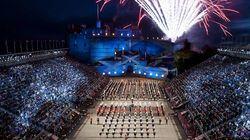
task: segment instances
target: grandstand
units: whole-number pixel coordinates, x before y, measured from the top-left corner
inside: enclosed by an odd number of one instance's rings
[[[41,137],[48,140],[51,137],[65,138],[77,124],[77,122],[86,117],[86,113],[87,107],[93,103],[93,101],[97,95],[98,91],[102,89],[108,81],[108,78],[101,76],[91,68],[80,63],[65,56],[55,58],[32,62],[20,65],[10,67],[1,70],[1,83],[0,87],[1,95],[1,116],[0,114],[1,125],[0,129],[1,133],[0,137],[8,139],[16,138],[35,139]]]
[[[1,2],[0,43],[0,140],[161,140],[250,140],[250,33],[249,0],[236,1],[224,0],[106,0],[57,1],[8,0]],[[215,46],[209,46],[216,43],[220,43]],[[222,30],[221,34],[218,29]]]
[[[218,48],[218,53],[200,64],[195,66],[171,80],[163,79],[148,79],[144,77],[134,75],[114,77],[113,78],[101,74],[96,71],[95,67],[81,63],[67,54],[67,49],[63,49],[16,55],[5,55],[0,57],[1,64],[0,77],[0,139],[92,139],[133,138],[142,139],[146,138],[155,139],[195,139],[199,140],[208,139],[248,139],[250,136],[250,115],[249,102],[250,84],[249,80],[250,76],[250,71],[249,50],[247,46],[239,49]]]
[[[206,138],[207,139],[213,139],[232,138],[245,139],[249,138],[249,127],[250,129],[249,120],[249,89],[250,85],[249,81],[250,73],[249,71],[250,67],[250,60],[218,54],[175,78],[173,81],[166,85],[166,95],[167,95],[172,108],[177,110],[178,117],[188,136],[193,138],[197,137],[200,139]]]

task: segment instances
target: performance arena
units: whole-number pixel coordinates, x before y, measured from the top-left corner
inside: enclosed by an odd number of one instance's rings
[[[163,40],[152,40],[129,37],[112,37],[96,36],[85,38],[84,34],[70,34],[66,48],[63,41],[57,41],[57,48],[50,49],[36,50],[43,47],[43,43],[37,43],[37,47],[29,46],[33,51],[3,55],[0,58],[1,65],[0,78],[0,139],[74,139],[78,140],[121,139],[154,139],[158,140],[191,139],[203,140],[208,139],[248,139],[250,135],[249,109],[250,75],[249,46],[236,48],[218,48],[216,54],[199,64],[179,74],[174,64],[174,44]],[[50,46],[55,45],[51,42]]]
[[[73,0],[7,0],[0,2],[0,121],[0,140],[162,140],[250,140],[250,135],[250,5],[250,0]]]

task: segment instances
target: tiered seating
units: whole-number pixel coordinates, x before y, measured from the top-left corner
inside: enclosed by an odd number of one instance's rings
[[[101,76],[91,68],[69,58],[61,57],[62,58],[48,59],[50,60],[36,62],[18,66],[11,67],[1,71],[0,76],[0,121],[9,123],[1,123],[0,131],[1,130],[0,138],[11,138],[15,137],[24,138],[44,137],[45,140],[48,137],[57,137],[64,138],[71,132],[79,120],[86,115],[87,107],[93,103],[93,97],[96,97],[98,92],[105,86],[109,79]]]
[[[249,123],[249,109],[248,109],[240,115],[240,117],[235,118],[221,125],[220,126],[213,129],[207,133],[208,137],[211,139],[215,139],[228,138],[232,138],[232,134],[235,138],[240,139],[249,139],[250,132],[249,131],[250,126]]]
[[[230,122],[233,119],[239,118],[243,111],[245,110],[246,103],[249,103],[249,89],[250,85],[249,80],[250,70],[250,61],[248,60],[237,58],[224,56],[220,55],[216,55],[199,65],[180,75],[176,78],[169,84],[165,88],[171,104],[173,108],[177,109],[185,105],[185,109],[178,115],[183,124],[183,127],[186,128],[186,131],[189,136],[194,137],[198,136],[202,134],[206,137],[218,138],[215,132],[215,130],[222,128],[225,126],[232,126]],[[229,131],[217,131],[221,137],[236,137],[234,132],[239,130],[242,126],[242,125],[235,126],[235,130],[234,127],[230,128],[231,132]],[[242,137],[250,136],[248,132]],[[245,119],[246,123],[250,119]]]
[[[50,50],[34,52],[18,54],[14,54],[0,55],[0,67],[5,66],[9,66],[18,65],[26,63],[35,61],[42,60],[50,58],[56,58],[54,57],[64,56],[67,52],[67,51],[63,49],[58,49],[60,50]]]
[[[250,45],[246,45],[248,46],[239,47],[223,48],[219,48],[217,49],[219,53],[228,55],[233,56],[239,57],[241,58],[245,58],[249,59],[250,57]]]

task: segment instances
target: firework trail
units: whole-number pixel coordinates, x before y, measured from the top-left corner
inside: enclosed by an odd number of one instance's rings
[[[230,19],[227,17],[226,12],[234,12],[238,13],[237,11],[230,9],[226,8],[226,5],[231,4],[230,0],[134,0],[141,8],[138,19],[138,27],[143,18],[147,17],[151,18],[154,23],[159,27],[164,34],[166,39],[171,39],[172,42],[174,42],[196,24],[199,23],[199,25],[204,27],[207,34],[208,34],[208,28],[210,27],[209,23],[211,22],[217,24],[222,30],[225,35],[231,35],[227,27],[222,23],[226,22],[230,22]],[[97,0],[97,3],[103,2],[102,8],[99,10],[102,11],[104,6],[113,0]],[[119,4],[124,4],[126,0],[120,0]],[[144,10],[146,14],[143,13],[142,9]]]

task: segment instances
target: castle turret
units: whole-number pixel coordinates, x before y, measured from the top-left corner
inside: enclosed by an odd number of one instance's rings
[[[97,2],[97,15],[96,28],[101,28],[101,23],[99,13],[100,15],[100,10],[99,12],[100,8],[99,10],[99,4]]]

